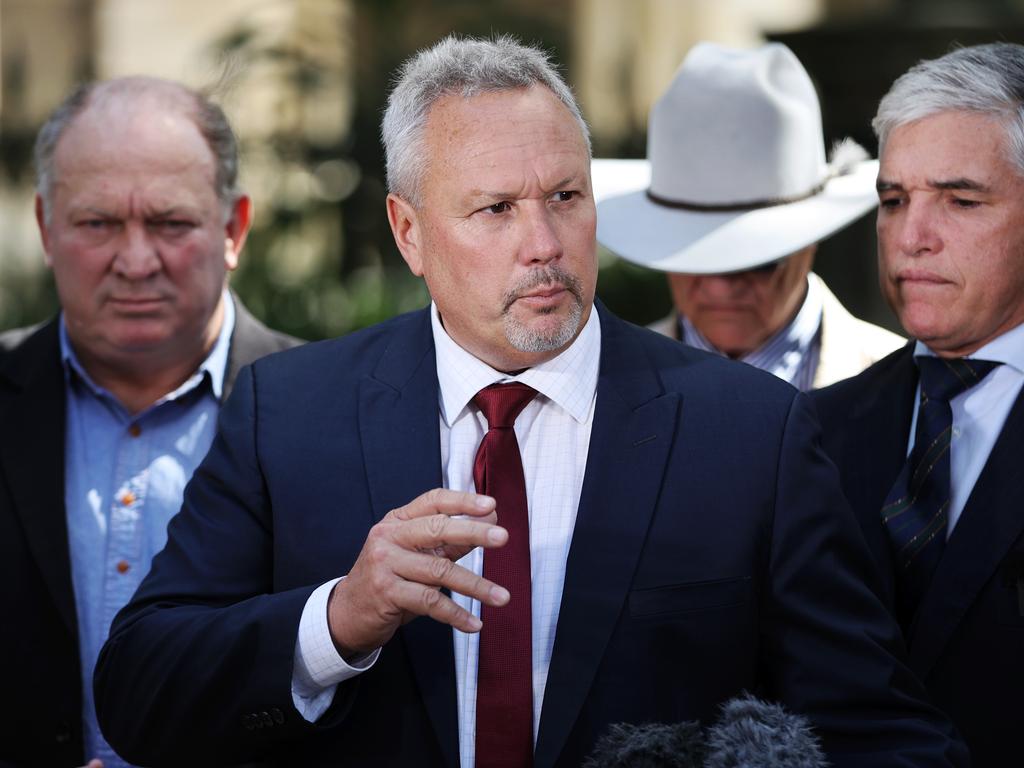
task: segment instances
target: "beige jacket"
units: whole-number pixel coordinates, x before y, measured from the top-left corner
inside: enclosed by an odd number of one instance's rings
[[[855,375],[906,343],[906,339],[885,329],[854,317],[840,302],[816,274],[811,273],[808,279],[816,281],[821,290],[823,305],[821,333],[821,347],[818,366],[814,376],[813,388],[818,389]],[[677,315],[673,311],[671,315],[650,325],[651,329],[673,338],[679,339],[679,325]]]

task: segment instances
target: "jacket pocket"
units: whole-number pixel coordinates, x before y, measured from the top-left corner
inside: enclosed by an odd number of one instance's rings
[[[743,604],[751,600],[752,584],[751,576],[695,582],[634,590],[630,593],[628,603],[630,615],[634,617],[655,616],[720,608]]]

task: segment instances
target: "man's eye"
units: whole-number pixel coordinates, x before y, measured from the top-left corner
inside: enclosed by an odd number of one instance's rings
[[[578,194],[577,192],[570,190],[565,190],[554,193],[553,199],[560,202],[567,202],[573,200]]]
[[[82,220],[77,223],[77,227],[90,231],[101,231],[112,226],[112,222],[111,221],[104,219],[95,218]]]
[[[511,205],[506,201],[502,201],[497,203],[496,203],[489,206],[484,209],[489,213],[494,214],[498,214],[507,212],[511,209]]]
[[[881,199],[879,204],[881,208],[890,210],[898,208],[902,203],[901,199],[897,197],[887,198]]]
[[[183,220],[160,220],[150,224],[150,227],[162,233],[170,235],[181,234],[190,230],[193,228],[192,222]]]
[[[959,208],[969,209],[977,207],[980,205],[980,201],[961,198],[952,198],[953,205]]]

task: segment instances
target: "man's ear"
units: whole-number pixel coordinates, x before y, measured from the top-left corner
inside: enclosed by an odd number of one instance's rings
[[[44,262],[48,268],[52,268],[53,264],[50,254],[50,247],[49,236],[45,212],[45,205],[41,196],[36,193],[35,200],[35,216],[44,252]]]
[[[386,203],[388,218],[396,244],[409,268],[414,275],[423,277],[422,228],[418,212],[410,203],[392,193],[388,195]]]
[[[225,264],[229,272],[237,268],[239,255],[243,247],[252,222],[253,212],[253,204],[251,198],[246,195],[240,195],[233,204],[230,216],[225,226]]]

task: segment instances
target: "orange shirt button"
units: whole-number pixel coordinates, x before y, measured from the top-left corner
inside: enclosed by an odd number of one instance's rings
[[[125,560],[121,560],[116,564],[116,568],[119,573],[123,574],[127,572],[130,568],[130,564]]]
[[[141,432],[141,428],[138,424],[132,423],[128,429],[130,436],[135,437],[140,436]]]
[[[135,496],[129,491],[124,493],[120,500],[124,506],[128,506],[132,504],[135,500]]]

